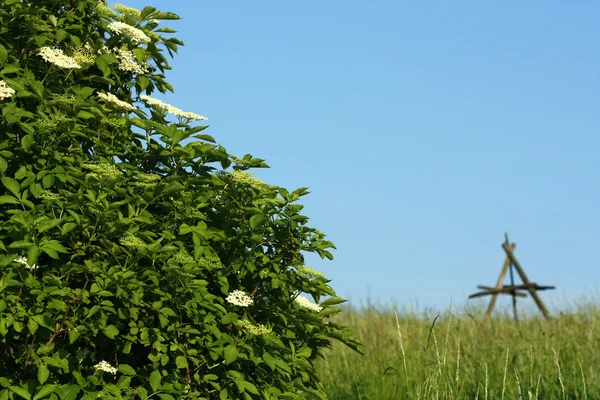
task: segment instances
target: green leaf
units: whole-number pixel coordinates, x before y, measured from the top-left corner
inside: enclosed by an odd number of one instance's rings
[[[5,47],[1,45],[0,46],[0,66],[4,65],[6,62],[8,57],[8,53]]]
[[[27,325],[27,326],[29,330],[32,335],[36,332],[39,326],[36,322],[31,319],[29,319]],[[39,382],[42,383],[44,382]]]
[[[41,387],[37,394],[33,397],[33,400],[36,400],[41,399],[55,392],[57,385],[51,384],[47,385],[45,385]],[[39,374],[38,377],[39,379]]]
[[[108,337],[111,339],[113,339],[119,334],[119,330],[113,325],[109,325],[104,328],[103,329],[103,333]]]
[[[12,193],[18,198],[20,198],[20,185],[15,179],[8,177],[5,176],[0,179],[3,185]]]
[[[154,392],[158,391],[161,385],[161,378],[162,378],[160,373],[158,370],[154,370],[150,375],[149,380],[150,385]]]
[[[9,386],[9,390],[21,397],[30,400],[31,398],[31,396],[29,392],[25,389],[21,387],[15,386]]]
[[[65,385],[58,387],[55,391],[55,392],[58,396],[60,400],[77,400],[77,396],[80,390],[80,387],[76,385]]]
[[[56,33],[56,38],[58,43],[62,42],[67,36],[68,34],[65,30],[61,29],[59,29]]]
[[[176,362],[177,368],[182,369],[183,369],[188,367],[188,363],[186,357],[184,356],[180,356],[176,357]]]
[[[37,375],[39,383],[43,385],[45,383],[49,376],[49,370],[46,364],[41,364],[38,366],[38,370]]]
[[[4,173],[7,169],[8,168],[8,164],[6,160],[4,158],[0,157],[0,173]]]
[[[344,299],[339,297],[332,297],[320,303],[321,306],[325,306],[332,305],[340,304],[345,302],[348,301]]]
[[[97,117],[92,113],[84,110],[83,110],[82,110],[78,112],[77,117],[84,119],[92,119]]]
[[[145,6],[141,11],[140,16],[141,20],[145,20],[148,16],[156,11],[156,8],[149,6]]]
[[[130,365],[124,364],[120,364],[118,367],[118,371],[124,374],[125,375],[129,375],[133,376],[136,375],[136,371]]]
[[[233,344],[232,344],[225,347],[224,352],[225,363],[228,364],[235,362],[238,356],[238,352],[237,347]]]
[[[20,204],[20,202],[14,197],[7,195],[1,195],[0,198],[0,204]]]
[[[21,140],[21,145],[23,148],[23,149],[27,150],[33,145],[34,141],[34,135],[30,133],[30,134],[25,135]]]
[[[258,394],[258,391],[255,385],[250,382],[246,381],[245,380],[242,384],[245,390],[249,391],[249,392],[254,394]]]
[[[250,218],[250,226],[253,230],[254,229],[259,225],[265,221],[266,219],[265,215],[261,214],[256,214]]]
[[[70,329],[68,335],[70,344],[72,344],[80,337],[81,333],[80,331],[73,329],[71,331]]]

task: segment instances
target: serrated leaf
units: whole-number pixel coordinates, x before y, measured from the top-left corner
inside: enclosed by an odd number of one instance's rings
[[[45,385],[41,387],[37,394],[33,397],[33,400],[36,400],[41,399],[55,392],[57,385],[51,384],[47,385]]]
[[[225,347],[224,352],[225,364],[230,364],[236,361],[238,355],[238,351],[236,345],[232,344]]]
[[[252,229],[254,229],[259,225],[265,221],[266,219],[265,215],[261,214],[257,214],[251,217],[249,222]]]
[[[31,395],[30,394],[26,389],[16,386],[9,386],[9,390],[21,397],[29,400],[31,399]]]
[[[55,392],[60,400],[76,400],[79,392],[81,390],[79,386],[75,385],[64,385],[59,387],[55,390]]]
[[[340,304],[345,302],[348,301],[344,299],[339,297],[332,297],[320,303],[321,306],[326,306]]]
[[[0,198],[0,204],[20,204],[19,200],[16,199],[16,198],[9,195],[1,195]]]
[[[30,134],[25,135],[21,140],[21,145],[23,148],[23,149],[27,150],[33,145],[34,141],[34,135],[30,133]]]
[[[161,380],[162,378],[160,373],[158,370],[154,370],[150,375],[149,380],[150,385],[154,392],[158,391],[161,385]]]
[[[20,185],[15,179],[8,177],[5,176],[0,179],[3,185],[12,193],[18,198],[20,198]]]
[[[119,364],[118,369],[118,371],[126,375],[130,375],[132,376],[136,375],[136,371],[130,365],[124,364]]]
[[[182,369],[183,369],[188,367],[188,363],[186,357],[184,356],[180,356],[176,357],[176,362],[177,368]]]
[[[46,380],[48,379],[49,375],[49,370],[46,364],[41,364],[38,366],[38,370],[37,375],[39,383],[43,385]]]
[[[113,325],[108,325],[102,330],[105,335],[111,339],[113,339],[119,334],[119,330]]]

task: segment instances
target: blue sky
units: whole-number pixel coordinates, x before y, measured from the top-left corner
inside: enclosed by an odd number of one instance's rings
[[[543,299],[558,305],[566,298],[575,300],[596,290],[599,277],[600,219],[598,172],[600,168],[600,57],[597,49],[600,32],[598,2],[516,1],[501,2],[459,1],[448,2],[366,1],[156,1],[123,0],[125,5],[138,8],[148,5],[179,14],[183,19],[166,24],[178,30],[176,36],[185,42],[167,76],[176,93],[165,98],[174,106],[209,117],[209,132],[234,155],[250,154],[267,160],[272,169],[256,171],[258,178],[291,189],[307,185],[312,193],[303,201],[313,226],[323,230],[338,248],[333,262],[309,256],[308,265],[327,274],[338,294],[358,305],[362,299],[404,305],[417,303],[422,307],[446,308],[451,301],[462,304],[478,284],[494,285],[505,257],[500,245],[506,231],[517,244],[516,254],[532,281],[558,287],[554,293],[544,292]]]

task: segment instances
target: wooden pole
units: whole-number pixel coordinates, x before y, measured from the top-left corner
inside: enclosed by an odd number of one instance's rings
[[[539,308],[542,313],[547,320],[551,318],[549,313],[540,297],[538,295],[535,289],[531,284],[526,275],[523,269],[514,255],[512,251],[512,247],[505,242],[502,246],[507,254],[507,257],[514,266],[521,277],[529,292]]]
[[[502,290],[504,280],[507,272],[510,265],[510,259],[508,256],[505,261],[499,277],[495,289]],[[486,317],[489,318],[497,300],[498,293],[493,293],[488,307],[486,311]],[[517,245],[514,243],[512,243],[511,248],[513,251]]]

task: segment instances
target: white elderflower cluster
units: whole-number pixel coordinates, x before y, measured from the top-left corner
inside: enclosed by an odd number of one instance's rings
[[[185,112],[169,104],[163,102],[159,100],[146,95],[143,95],[139,97],[147,104],[166,111],[176,116],[184,119],[195,120],[207,120],[207,118],[203,116],[190,112]]]
[[[122,108],[127,110],[131,110],[135,109],[135,107],[129,103],[126,102],[119,99],[118,97],[111,93],[98,93],[97,96],[102,99],[118,107],[118,108]]]
[[[9,87],[7,83],[5,81],[1,80],[0,81],[0,100],[11,97],[15,92],[15,90]]]
[[[124,246],[131,248],[137,249],[141,248],[146,247],[146,243],[141,239],[135,236],[131,235],[128,235],[121,238],[120,238],[119,242]]]
[[[226,299],[227,302],[238,306],[244,307],[248,307],[248,306],[253,304],[253,299],[242,291],[238,290],[235,290],[229,294]]]
[[[122,178],[122,173],[115,165],[109,164],[97,164],[87,163],[82,166],[85,169],[93,172],[86,174],[88,177],[92,177],[97,179],[101,181],[115,181]]]
[[[72,56],[76,63],[80,64],[89,64],[94,63],[96,58],[94,54],[93,50],[90,44],[86,43],[85,45],[80,47],[73,50]]]
[[[184,249],[182,249],[177,253],[175,253],[171,259],[171,261],[175,263],[184,265],[185,264],[192,263],[195,261],[193,257]]]
[[[256,189],[262,189],[267,185],[262,181],[255,177],[250,173],[238,170],[234,170],[230,175],[233,181],[238,184],[242,185],[249,186]]]
[[[25,266],[25,268],[31,271],[37,270],[40,267],[36,264],[35,264],[32,266],[29,265],[26,257],[18,256],[20,257],[15,258],[14,261]]]
[[[271,329],[262,324],[255,324],[246,319],[238,321],[239,325],[250,333],[254,335],[262,335],[271,333],[272,331]]]
[[[40,56],[45,60],[59,67],[67,69],[76,69],[81,68],[79,64],[75,61],[75,59],[64,54],[64,52],[60,49],[48,47],[42,47],[39,52]]]
[[[298,266],[296,268],[298,272],[306,276],[315,277],[324,277],[324,274],[311,268],[304,266]]]
[[[146,188],[151,188],[155,187],[162,178],[161,176],[156,174],[138,173],[135,178],[137,180],[130,184],[135,187]]]
[[[107,372],[115,376],[117,372],[117,368],[111,366],[108,362],[104,361],[102,361],[97,364],[93,367],[97,370],[104,371],[102,372]]]
[[[316,312],[320,312],[323,308],[317,304],[311,301],[306,298],[301,296],[296,296],[295,301],[299,306]]]
[[[140,75],[146,74],[148,72],[146,64],[139,64],[132,51],[130,51],[124,48],[120,48],[112,52],[119,61],[119,69],[123,71],[130,72]]]
[[[126,6],[121,4],[117,4],[113,6],[113,9],[124,15],[136,20],[138,20],[141,18],[141,14],[140,10]]]
[[[137,42],[149,43],[151,40],[141,29],[134,27],[126,23],[118,21],[113,21],[107,25],[107,29],[112,32],[119,35],[123,33],[129,37],[134,41]]]

